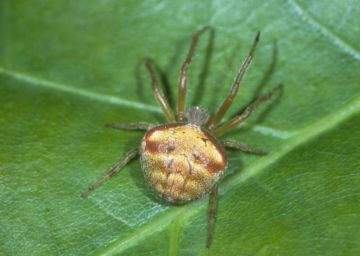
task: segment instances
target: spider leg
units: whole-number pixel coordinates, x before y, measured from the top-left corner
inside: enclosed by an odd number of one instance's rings
[[[215,219],[217,204],[218,187],[217,183],[212,190],[210,194],[209,201],[209,207],[210,205],[209,214],[208,235],[207,239],[207,243],[206,247],[209,249],[212,243],[214,231],[215,223]]]
[[[245,108],[245,109],[240,115],[236,116],[233,118],[212,130],[214,135],[217,136],[223,135],[225,133],[229,131],[241,123],[248,118],[257,107],[267,100],[270,99],[275,92],[276,91],[280,89],[280,86],[277,86],[270,92],[257,99]]]
[[[230,148],[242,151],[243,152],[249,153],[261,156],[262,155],[266,155],[266,152],[263,151],[258,149],[253,148],[250,146],[249,145],[240,143],[234,140],[224,140],[220,143],[225,147]]]
[[[145,130],[145,131],[150,129],[154,126],[153,124],[143,123],[133,123],[127,124],[113,123],[111,124],[106,124],[105,127],[110,128],[122,130]]]
[[[254,55],[256,47],[260,37],[260,32],[257,32],[257,33],[251,48],[236,77],[233,83],[229,94],[221,106],[218,111],[209,122],[208,126],[210,129],[216,126],[221,120],[231,105],[238,91],[240,84],[241,81],[249,66],[250,65]]]
[[[175,117],[171,108],[167,100],[164,96],[160,90],[154,68],[150,59],[146,59],[145,61],[145,65],[150,75],[151,79],[151,86],[155,97],[165,114],[166,118],[168,122],[173,122],[175,121]]]
[[[93,191],[102,184],[102,183],[116,175],[123,167],[136,157],[139,153],[139,149],[134,149],[129,151],[128,151],[125,157],[119,161],[111,168],[107,171],[105,175],[98,179],[84,191],[81,195],[83,198],[87,198],[92,191]]]
[[[183,121],[184,119],[185,105],[186,100],[187,84],[187,72],[196,48],[199,38],[205,31],[209,29],[209,27],[204,27],[204,28],[197,32],[192,38],[192,43],[186,58],[182,66],[179,79],[178,90],[177,112],[177,117],[178,121]]]

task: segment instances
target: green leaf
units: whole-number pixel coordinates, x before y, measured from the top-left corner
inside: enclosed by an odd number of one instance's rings
[[[292,0],[282,1],[73,1],[3,0],[0,4],[0,255],[360,255],[360,147],[360,100],[359,85],[360,55],[358,25],[360,21],[360,5],[352,1],[309,1]],[[254,60],[242,83],[238,97],[226,118],[233,116],[254,98],[269,91],[279,83],[283,83],[283,92],[259,108],[244,126],[228,134],[226,138],[233,138],[270,152],[266,157],[257,157],[229,151],[230,162],[226,177],[221,183],[214,240],[210,250],[205,248],[208,218],[208,198],[183,206],[174,206],[157,199],[146,184],[138,161],[132,162],[116,177],[104,184],[85,201],[79,194],[129,150],[138,146],[143,134],[105,129],[104,124],[112,122],[126,123],[141,122],[163,123],[164,119],[150,89],[149,80],[141,60],[150,56],[157,64],[166,93],[174,106],[179,71],[194,33],[207,24],[215,30],[212,36],[208,33],[202,37],[189,72],[189,91],[188,104],[199,104],[214,112],[228,92],[234,77],[249,49],[257,30],[261,30],[261,40]]]

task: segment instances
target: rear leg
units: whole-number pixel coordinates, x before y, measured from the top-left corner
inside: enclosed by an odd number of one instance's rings
[[[124,158],[119,161],[111,168],[106,172],[106,174],[97,180],[91,185],[89,186],[87,190],[82,193],[81,195],[83,198],[87,198],[92,191],[93,191],[102,184],[102,183],[116,175],[120,170],[132,160],[139,154],[139,149],[135,149],[128,151]]]
[[[207,243],[206,247],[209,249],[212,243],[214,232],[215,222],[217,203],[218,187],[217,183],[212,190],[210,194],[209,201],[209,207],[210,205],[209,214],[208,235],[207,239]]]
[[[153,124],[145,123],[132,123],[126,124],[116,123],[112,123],[110,124],[106,124],[105,127],[110,128],[122,130],[141,130],[146,131],[150,129],[155,126]]]

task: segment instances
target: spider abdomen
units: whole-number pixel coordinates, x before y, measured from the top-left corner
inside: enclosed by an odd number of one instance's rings
[[[216,139],[197,125],[189,123],[190,124],[171,124],[159,126],[152,129],[147,132],[142,140],[140,154],[142,168],[144,172],[145,178],[153,189],[163,198],[167,201],[175,203],[184,203],[195,200],[208,193],[223,175],[227,165],[227,159],[224,151]]]

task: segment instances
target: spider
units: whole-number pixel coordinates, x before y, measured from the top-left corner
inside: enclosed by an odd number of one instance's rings
[[[108,124],[107,127],[123,130],[142,130],[146,131],[139,147],[128,152],[124,157],[108,170],[106,174],[94,182],[82,195],[85,198],[105,181],[113,177],[126,165],[132,160],[139,156],[145,179],[157,194],[166,201],[175,204],[184,204],[198,199],[210,193],[210,205],[207,244],[208,249],[212,243],[215,221],[215,216],[219,181],[223,176],[227,168],[228,162],[225,148],[230,148],[258,155],[264,155],[264,152],[233,140],[218,140],[219,137],[236,127],[251,115],[255,108],[272,96],[276,88],[249,104],[242,113],[227,121],[221,122],[223,117],[231,105],[237,93],[242,79],[253,58],[255,50],[261,33],[257,32],[254,42],[233,83],[230,92],[215,115],[211,117],[209,113],[197,105],[186,110],[185,106],[187,87],[187,72],[200,36],[210,27],[205,27],[193,35],[189,51],[181,69],[178,87],[178,95],[176,113],[175,115],[167,100],[160,90],[153,65],[149,59],[145,59],[145,65],[150,75],[152,90],[165,115],[167,123],[157,126],[144,123],[118,124]]]

